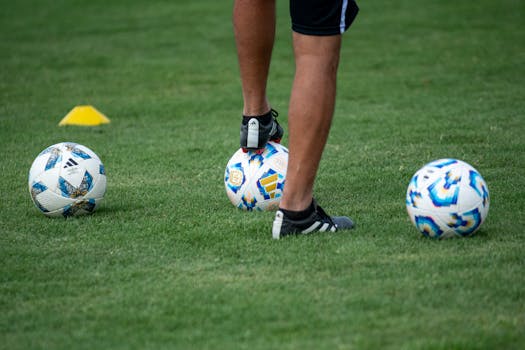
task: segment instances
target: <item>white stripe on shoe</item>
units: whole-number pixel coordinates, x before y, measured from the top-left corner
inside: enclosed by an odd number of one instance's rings
[[[307,234],[317,229],[322,223],[320,221],[316,221],[308,228],[302,231],[303,234]]]
[[[258,142],[259,144],[259,121],[255,118],[251,118],[248,122],[247,143],[247,148],[257,148],[259,147]]]
[[[325,232],[327,231],[336,232],[337,229],[336,226],[332,225],[331,224],[327,222],[323,224],[321,221],[315,221],[311,226],[301,232],[304,234],[306,234],[310,233],[314,231]]]
[[[319,230],[319,231],[324,232],[328,230],[330,226],[330,224],[329,223],[325,223]]]
[[[273,239],[279,239],[280,237],[281,228],[283,223],[283,214],[281,211],[277,211],[276,214],[275,219],[273,223],[272,230],[272,235]]]

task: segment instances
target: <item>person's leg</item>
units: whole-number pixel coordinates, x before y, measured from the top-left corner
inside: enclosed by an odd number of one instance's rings
[[[315,201],[312,194],[315,179],[321,158],[328,136],[335,107],[336,85],[341,39],[340,34],[320,36],[302,34],[294,32],[294,49],[296,65],[296,71],[291,95],[289,113],[289,157],[284,192],[272,226],[272,235],[274,239],[293,234],[307,234],[313,232],[332,232],[354,228],[354,222],[347,216],[329,216]]]
[[[272,235],[274,239],[293,234],[307,234],[313,232],[332,232],[354,228],[354,222],[347,216],[329,216],[313,199],[313,190],[314,182],[331,125],[335,104],[337,73],[341,43],[341,36],[350,26],[359,10],[354,0],[290,0],[290,13],[292,21],[293,37],[296,71],[290,100],[289,115],[289,158],[285,186],[279,209],[276,213],[272,228]]]
[[[267,113],[270,109],[270,105],[267,99],[266,92],[266,88],[275,34],[275,0],[235,0],[233,12],[233,22],[240,72],[244,105],[243,110],[243,115],[248,116],[259,116]]]
[[[240,145],[244,152],[253,151],[261,153],[269,140],[280,142],[284,132],[282,128],[275,119],[278,113],[272,109],[266,95],[267,82],[275,35],[276,15],[275,0],[235,0],[233,14],[234,31],[241,77],[243,98],[243,116],[240,131]]]
[[[312,202],[312,196],[314,181],[330,128],[335,104],[337,72],[341,42],[341,35],[323,36],[314,36],[301,34],[293,32],[293,36],[296,71],[291,95],[289,111],[289,160],[285,187],[280,206],[283,210],[300,211],[309,207]]]

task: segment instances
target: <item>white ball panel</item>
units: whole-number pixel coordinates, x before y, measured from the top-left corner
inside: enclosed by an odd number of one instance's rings
[[[99,174],[97,178],[94,180],[95,182],[92,189],[87,193],[85,197],[87,198],[100,199],[100,200],[104,197],[106,190],[106,176],[102,175]]]
[[[38,205],[46,209],[47,211],[52,212],[61,209],[66,206],[70,204],[74,203],[75,200],[73,199],[61,196],[61,195],[49,190],[39,193],[35,198],[36,202],[38,202]]]
[[[57,180],[60,175],[60,169],[61,168],[56,168],[56,167],[42,173],[37,177],[34,179],[33,183],[35,182],[39,182],[43,184],[51,191],[59,193],[60,192],[57,192],[58,186],[58,182]]]
[[[50,153],[41,154],[43,153],[41,153],[33,162],[30,169],[28,179],[29,185],[31,181],[31,180],[36,178],[45,172],[46,172],[46,165],[50,157]]]

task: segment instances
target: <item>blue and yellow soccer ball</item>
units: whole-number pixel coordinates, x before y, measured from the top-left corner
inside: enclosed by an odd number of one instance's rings
[[[288,150],[280,144],[273,142],[269,142],[266,147],[263,153],[259,154],[252,152],[245,153],[240,149],[234,153],[227,164],[224,177],[224,182],[227,195],[233,205],[240,209],[250,211],[257,210],[261,211],[266,210],[277,210],[283,193],[288,161]]]
[[[71,142],[62,142],[51,146],[42,151],[33,162],[29,172],[28,183],[30,195],[35,205],[44,215],[52,217],[65,217],[91,213],[98,207],[104,196],[106,189],[106,178],[104,165],[96,154],[85,146]]]
[[[427,164],[415,173],[409,184],[406,195],[406,206],[410,219],[417,229],[425,236],[435,238],[466,237],[475,233],[486,219],[489,208],[489,193],[487,185],[477,170],[465,162],[455,159],[440,159]]]

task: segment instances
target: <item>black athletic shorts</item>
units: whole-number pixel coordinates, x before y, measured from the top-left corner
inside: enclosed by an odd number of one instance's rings
[[[290,13],[292,21],[292,29],[296,32],[308,35],[334,35],[344,33],[350,26],[358,12],[359,8],[354,0],[290,0]]]

